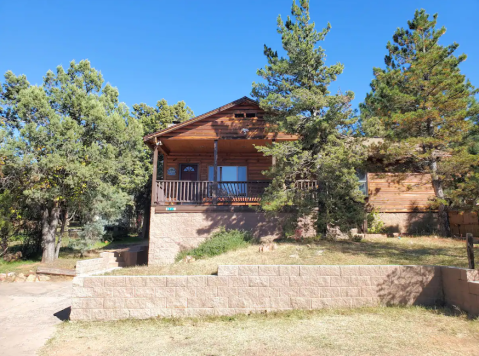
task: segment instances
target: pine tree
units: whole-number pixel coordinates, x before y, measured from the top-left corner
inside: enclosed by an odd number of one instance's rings
[[[352,126],[355,122],[350,104],[355,95],[351,92],[331,94],[328,87],[343,72],[343,65],[339,63],[329,66],[325,64],[326,57],[324,49],[317,45],[330,31],[331,25],[319,32],[315,29],[315,24],[310,22],[309,1],[301,0],[298,5],[293,1],[292,10],[292,18],[288,16],[286,23],[278,16],[278,33],[281,35],[285,58],[265,45],[264,53],[268,62],[264,69],[260,69],[257,73],[265,81],[253,84],[252,95],[257,98],[273,130],[290,133],[301,137],[297,142],[275,142],[272,146],[258,148],[266,155],[274,158],[275,164],[268,173],[273,180],[262,200],[262,207],[266,210],[278,211],[288,206],[295,206],[299,215],[310,215],[318,211],[317,220],[319,232],[325,233],[328,224],[337,225],[343,228],[357,227],[364,220],[363,194],[359,191],[356,171],[362,164],[364,156],[361,144],[352,137]],[[317,191],[305,192],[297,181],[302,180],[317,180],[319,184]]]
[[[141,122],[143,126],[145,135],[161,130],[167,127],[169,124],[181,122],[192,118],[194,115],[193,111],[187,106],[184,101],[180,101],[170,106],[165,99],[162,99],[157,102],[156,107],[151,107],[144,103],[136,104],[133,105],[133,116]]]
[[[56,73],[48,71],[41,86],[30,85],[25,76],[16,76],[10,72],[6,73],[0,96],[4,109],[1,114],[3,122],[0,155],[3,160],[2,190],[7,189],[22,200],[30,209],[38,211],[40,216],[43,252],[42,261],[47,262],[57,258],[61,241],[56,242],[56,233],[60,218],[71,209],[82,215],[85,221],[91,221],[97,216],[112,220],[116,219],[131,199],[130,191],[148,178],[143,171],[141,157],[143,153],[142,125],[131,117],[127,106],[118,102],[118,91],[104,81],[102,75],[85,60],[78,63],[71,62],[69,68],[57,67]]]
[[[445,46],[438,43],[446,31],[444,27],[437,29],[437,13],[432,18],[423,10],[417,10],[412,20],[408,22],[408,29],[398,28],[393,37],[393,42],[387,44],[388,54],[385,58],[386,69],[374,68],[374,78],[371,84],[372,89],[361,106],[363,130],[370,135],[378,135],[386,138],[387,151],[392,160],[407,158],[413,161],[415,169],[419,172],[431,174],[433,186],[436,193],[441,235],[450,235],[447,210],[449,201],[444,190],[455,174],[468,169],[472,163],[471,158],[465,154],[462,144],[470,126],[471,97],[477,92],[460,71],[459,64],[467,59],[465,54],[454,56],[458,43]]]

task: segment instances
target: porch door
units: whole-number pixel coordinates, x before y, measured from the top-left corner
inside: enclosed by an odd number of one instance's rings
[[[198,165],[196,164],[181,164],[180,167],[180,180],[193,181],[197,181],[198,179]]]
[[[178,194],[181,198],[181,202],[186,203],[198,203],[198,188],[197,184],[198,176],[198,164],[180,164],[180,180],[185,182],[179,182],[179,189]]]

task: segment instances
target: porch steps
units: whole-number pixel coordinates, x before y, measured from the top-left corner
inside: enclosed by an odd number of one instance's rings
[[[115,251],[109,261],[108,268],[124,267],[126,266],[126,262],[125,262],[123,257],[120,252],[117,252]]]

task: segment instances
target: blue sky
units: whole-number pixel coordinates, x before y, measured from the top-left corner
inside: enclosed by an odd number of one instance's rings
[[[17,74],[26,74],[31,83],[40,84],[45,73],[60,64],[66,67],[71,60],[89,59],[94,67],[102,71],[105,79],[120,90],[120,100],[131,106],[142,101],[152,106],[161,98],[166,98],[170,104],[183,99],[198,115],[250,93],[252,81],[258,80],[255,71],[266,63],[263,51],[264,43],[280,51],[281,42],[276,30],[276,19],[279,14],[285,16],[290,13],[291,0],[257,0],[227,1],[223,0],[127,1],[0,1],[0,32],[3,36],[0,48],[0,73],[10,70]],[[356,95],[354,106],[359,104],[369,90],[373,67],[384,65],[385,46],[397,27],[405,27],[417,8],[424,8],[431,14],[439,12],[439,25],[448,27],[441,43],[448,44],[456,40],[460,45],[458,53],[466,53],[469,59],[460,67],[474,85],[479,86],[479,28],[476,17],[479,12],[479,0],[442,1],[355,1],[351,0],[335,1],[311,0],[311,16],[317,27],[322,29],[329,21],[333,29],[321,45],[326,51],[328,64],[339,62],[345,64],[345,70],[331,90],[352,90]]]

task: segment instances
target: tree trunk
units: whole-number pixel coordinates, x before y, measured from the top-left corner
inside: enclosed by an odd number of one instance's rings
[[[145,210],[143,218],[142,234],[142,238],[144,239],[148,239],[149,237],[150,216],[151,208],[151,207],[148,201],[148,204],[145,204]]]
[[[42,244],[43,246],[42,263],[54,261],[55,257],[55,240],[56,230],[58,225],[60,210],[58,203],[54,203],[53,207],[50,208],[46,207],[42,214]]]
[[[449,223],[448,210],[447,206],[441,201],[438,208],[439,230],[439,235],[448,237],[451,236],[451,232]],[[432,181],[433,187],[435,191],[436,197],[444,201],[445,197],[442,182],[439,178],[437,172],[437,162],[433,161],[431,165],[431,171]]]
[[[63,211],[62,218],[62,223],[61,228],[56,247],[55,254],[55,259],[58,259],[62,241],[62,236],[63,238],[64,233],[69,221],[69,213],[67,208],[66,207]]]

